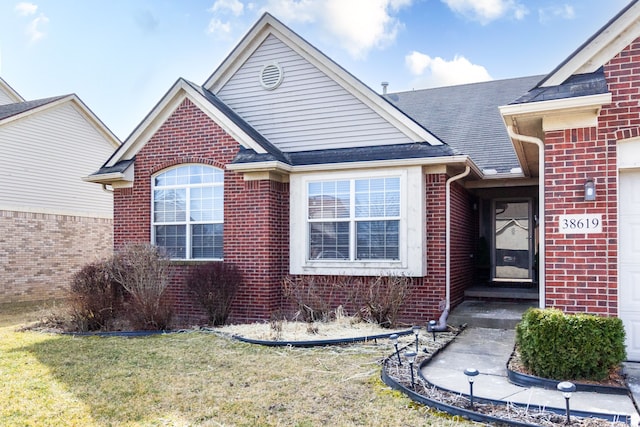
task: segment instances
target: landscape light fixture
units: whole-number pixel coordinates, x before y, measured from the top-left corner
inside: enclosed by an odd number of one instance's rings
[[[473,385],[475,378],[475,377],[479,375],[479,371],[477,369],[473,368],[468,368],[466,369],[465,369],[464,373],[467,377],[469,383],[470,389],[470,394],[469,392],[471,409],[473,410],[474,408],[473,387]]]
[[[565,381],[557,384],[557,388],[563,395],[565,399],[566,403],[566,418],[567,416],[566,424],[570,424],[570,406],[569,402],[572,393],[576,391],[576,385],[570,382]]]
[[[419,326],[413,326],[412,328],[413,332],[415,335],[415,343],[416,353],[419,352],[419,335],[421,327]]]
[[[593,179],[589,178],[585,181],[584,188],[584,201],[595,201],[596,199],[595,183]]]
[[[395,352],[397,356],[399,366],[402,366],[402,364],[398,348],[398,336],[397,334],[393,334],[389,336],[389,338],[392,342],[395,348]]]
[[[408,351],[404,353],[410,366],[411,376],[411,386],[415,391],[415,380],[413,371],[413,367],[417,354],[417,352],[412,351]]]
[[[436,320],[430,320],[429,323],[429,329],[432,333],[434,343],[436,340],[436,333],[435,329],[437,324]]]

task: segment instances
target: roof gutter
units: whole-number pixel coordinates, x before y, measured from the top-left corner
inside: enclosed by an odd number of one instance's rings
[[[455,155],[457,156],[439,157],[429,157],[366,161],[362,161],[300,165],[293,166],[277,161],[258,162],[248,163],[232,163],[227,165],[225,169],[241,172],[249,172],[272,171],[277,170],[288,173],[303,173],[321,171],[328,171],[385,167],[429,166],[438,165],[446,165],[463,164],[468,167],[479,177],[484,177],[485,175],[481,169],[466,155]]]
[[[451,260],[451,238],[450,234],[451,224],[451,203],[450,188],[452,183],[469,175],[471,169],[468,163],[465,168],[465,171],[457,175],[450,177],[446,182],[446,256],[445,264],[446,272],[445,282],[446,286],[446,291],[446,305],[445,309],[448,313],[450,311],[451,277],[451,268],[450,264]]]
[[[527,143],[531,143],[537,145],[539,154],[538,201],[539,234],[538,265],[539,301],[539,307],[544,309],[546,304],[545,275],[545,253],[546,255],[545,243],[545,187],[544,144],[540,138],[526,135],[522,135],[515,132],[512,125],[507,125],[507,132],[512,139]]]

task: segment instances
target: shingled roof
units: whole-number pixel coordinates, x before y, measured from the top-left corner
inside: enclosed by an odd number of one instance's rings
[[[0,120],[3,120],[13,116],[15,116],[34,109],[66,97],[66,96],[60,96],[36,100],[9,104],[4,105],[0,105]]]
[[[509,104],[536,86],[543,76],[526,77],[411,91],[387,94],[385,98],[457,151],[470,156],[479,167],[485,170],[495,170],[499,173],[507,173],[520,166],[498,108],[500,106]]]

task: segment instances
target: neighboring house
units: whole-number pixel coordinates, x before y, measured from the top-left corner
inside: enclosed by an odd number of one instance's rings
[[[114,188],[115,247],[134,241],[152,242],[167,249],[175,260],[171,293],[177,311],[184,316],[198,316],[198,308],[182,283],[190,265],[202,260],[223,260],[237,264],[245,277],[232,310],[233,321],[266,319],[285,308],[280,284],[284,275],[405,275],[415,278],[415,289],[400,313],[404,321],[421,323],[437,317],[442,309],[458,305],[475,285],[498,285],[508,290],[499,298],[518,298],[509,288],[530,286],[541,307],[622,317],[627,329],[629,359],[640,360],[640,81],[640,4],[635,0],[549,75],[379,95],[274,18],[266,13],[201,87],[180,78],[127,140],[89,180]]]
[[[75,94],[31,101],[26,101],[4,81],[0,79],[0,182],[0,302],[35,301],[65,297],[72,274],[85,264],[97,258],[103,258],[112,252],[112,194],[104,192],[98,187],[82,181],[82,177],[88,174],[121,143],[82,102]]]

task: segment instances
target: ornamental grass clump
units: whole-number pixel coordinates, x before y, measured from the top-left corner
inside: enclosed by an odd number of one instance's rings
[[[586,314],[566,314],[556,309],[537,309],[533,308],[526,311],[516,329],[516,342],[523,363],[534,375],[557,380],[603,380],[627,357],[624,344],[625,334],[621,319],[613,317],[603,317]]]

